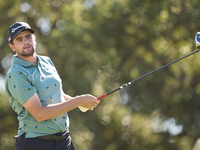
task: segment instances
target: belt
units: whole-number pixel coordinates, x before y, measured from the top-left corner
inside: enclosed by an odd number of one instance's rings
[[[58,141],[62,140],[66,138],[70,135],[70,133],[68,130],[62,133],[53,134],[49,135],[39,136],[36,138],[42,139],[51,140]]]

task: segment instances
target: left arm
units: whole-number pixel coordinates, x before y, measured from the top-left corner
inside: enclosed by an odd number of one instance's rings
[[[63,94],[65,101],[67,101],[73,98],[74,97],[72,97],[68,95],[63,92]]]

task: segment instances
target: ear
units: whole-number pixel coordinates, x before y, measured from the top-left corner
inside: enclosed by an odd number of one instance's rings
[[[13,50],[11,51],[16,52],[15,48],[13,44],[9,44],[9,47]]]

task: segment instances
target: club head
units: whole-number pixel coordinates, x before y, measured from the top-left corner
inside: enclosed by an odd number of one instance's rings
[[[200,32],[197,32],[195,38],[195,44],[197,49],[200,50]]]

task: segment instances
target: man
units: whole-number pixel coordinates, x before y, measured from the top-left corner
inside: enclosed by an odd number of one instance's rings
[[[12,108],[17,114],[19,123],[18,134],[15,138],[15,150],[75,150],[69,134],[69,124],[67,112],[80,106],[92,110],[98,105],[99,101],[93,96],[88,94],[75,97],[71,97],[63,92],[62,87],[61,80],[52,62],[49,57],[37,55],[36,52],[36,36],[34,35],[35,31],[25,22],[17,22],[9,27],[9,47],[17,54],[13,56],[13,62],[6,76],[5,85],[5,91]]]

